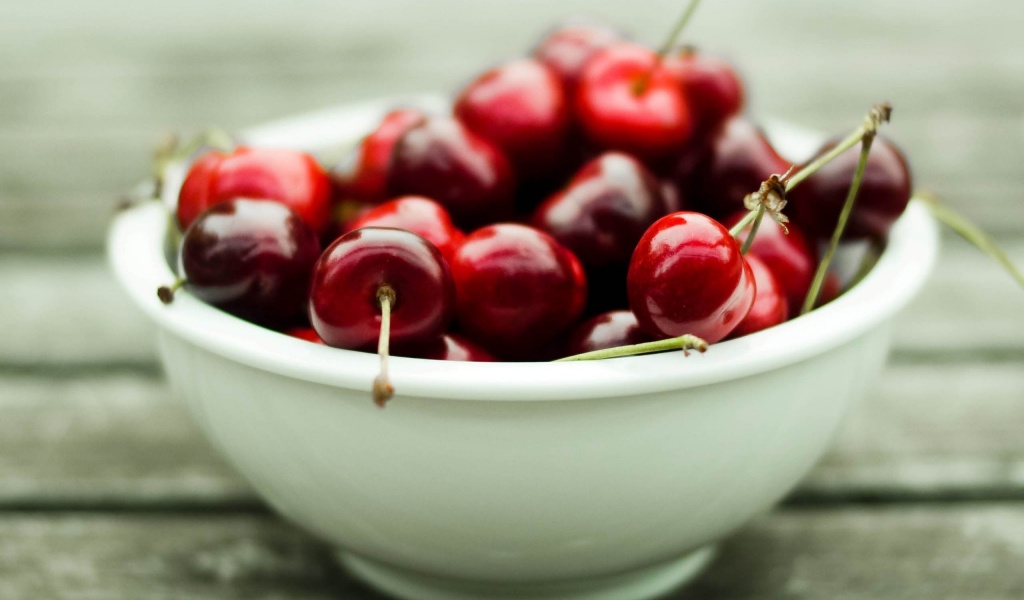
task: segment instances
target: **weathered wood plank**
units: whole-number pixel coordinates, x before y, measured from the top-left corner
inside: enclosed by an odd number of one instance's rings
[[[213,450],[160,378],[136,375],[114,374],[51,379],[25,375],[0,378],[0,507],[118,507],[144,509],[179,507],[202,509],[227,506],[259,506],[259,501]],[[1024,373],[1018,361],[1002,363],[965,363],[936,368],[928,365],[891,365],[873,392],[854,411],[826,458],[795,494],[794,501],[802,504],[866,499],[891,500],[984,497],[1024,499],[1024,439],[1018,433],[1024,419]]]
[[[670,598],[751,600],[783,597],[795,600],[825,598],[892,600],[908,598],[1009,600],[1024,596],[1024,582],[1019,569],[1024,553],[1024,509],[1015,505],[971,505],[952,507],[923,506],[779,511],[760,518],[723,544],[712,566],[688,587],[671,594]],[[334,564],[326,547],[272,517],[249,515],[185,516],[46,515],[5,515],[0,518],[0,599],[44,598],[138,600],[187,597],[197,600],[332,599],[367,599],[380,597],[346,575]]]

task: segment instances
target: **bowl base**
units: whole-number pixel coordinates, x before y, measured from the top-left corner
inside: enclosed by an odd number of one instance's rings
[[[377,590],[402,600],[477,600],[483,598],[510,600],[645,600],[659,597],[679,587],[701,573],[714,555],[714,546],[706,546],[681,557],[665,562],[612,576],[571,581],[536,584],[508,584],[443,578],[406,570],[341,551],[337,552],[337,559],[349,573]]]

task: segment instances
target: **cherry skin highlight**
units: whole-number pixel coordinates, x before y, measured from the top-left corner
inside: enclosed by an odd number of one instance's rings
[[[398,141],[393,151],[388,177],[388,188],[391,196],[422,195],[434,199],[448,209],[454,221],[461,227],[471,227],[509,217],[513,211],[512,207],[515,189],[515,178],[510,163],[498,147],[476,134],[454,119],[437,117],[428,119],[409,129]]]
[[[188,172],[179,194],[177,209],[177,219],[181,229],[187,229],[198,215],[215,204],[235,198],[244,198],[252,200],[274,200],[292,208],[319,236],[325,232],[330,222],[331,202],[331,185],[326,173],[311,156],[297,151],[239,146],[230,153],[211,152],[201,157]]]
[[[635,316],[630,310],[616,310],[597,315],[576,327],[570,334],[564,350],[564,356],[571,356],[588,352],[628,345],[632,345],[652,341],[652,337],[641,329]]]
[[[585,305],[587,292],[586,278],[581,265],[573,254],[548,235],[531,227],[514,224],[499,224],[482,228],[469,234],[457,252],[451,266],[456,288],[457,305],[456,316],[462,332],[503,359],[520,360],[535,358],[545,346],[568,328],[580,315]]]
[[[390,342],[397,347],[427,344],[438,340],[450,322],[454,305],[454,290],[449,269],[438,249],[420,236],[406,230],[367,227],[348,233],[331,244],[316,262],[310,287],[308,311],[313,328],[329,346],[360,350],[375,348],[380,335],[382,312],[379,296],[383,286],[388,286],[394,294],[391,310]]]
[[[397,141],[407,130],[426,119],[426,115],[418,109],[404,108],[388,112],[374,131],[367,135],[344,161],[331,170],[331,177],[335,184],[337,196],[343,200],[355,200],[365,202],[380,202],[388,196],[387,178],[392,152]]]
[[[454,105],[454,115],[466,126],[501,149],[509,159],[521,179],[547,179],[559,171],[560,165],[564,162],[571,121],[569,107],[565,92],[557,75],[541,62],[530,59],[519,59],[487,71],[468,84],[458,95]]]
[[[463,233],[455,227],[447,211],[440,204],[422,196],[405,196],[383,203],[364,212],[346,224],[346,232],[366,227],[387,227],[407,230],[420,235],[435,246],[446,260],[450,262],[457,248],[464,237]]]
[[[272,327],[284,325],[301,316],[305,303],[305,295],[313,266],[320,252],[318,237],[299,215],[285,205],[275,202],[234,199],[214,205],[194,220],[184,235],[179,254],[179,273],[183,274],[190,292],[200,300],[254,323]]]
[[[732,338],[741,337],[780,324],[787,319],[789,308],[784,290],[769,267],[755,255],[749,253],[744,257],[753,275],[756,287],[755,299],[749,312],[728,337]]]
[[[600,148],[606,150],[619,150],[633,154],[646,161],[658,161],[683,148],[690,139],[695,123],[682,89],[682,83],[674,73],[659,63],[657,56],[653,51],[635,44],[621,43],[606,48],[591,58],[585,67],[577,87],[575,100],[578,119],[586,136]]]
[[[752,272],[740,252],[740,247],[723,226],[704,214],[682,211],[663,217],[651,227],[638,244],[629,268],[627,286],[630,306],[640,325],[647,333],[660,340],[690,333],[712,344],[722,339],[732,331],[746,315],[754,301],[755,285]]]
[[[558,76],[568,94],[572,94],[587,62],[602,49],[622,40],[622,34],[608,26],[591,23],[568,23],[553,30],[542,39],[532,53],[533,57],[545,64]]]

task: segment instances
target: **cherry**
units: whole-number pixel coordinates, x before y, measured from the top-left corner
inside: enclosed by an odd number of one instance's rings
[[[756,288],[755,299],[748,313],[730,334],[730,339],[743,336],[772,327],[785,321],[789,311],[789,307],[784,288],[780,284],[767,264],[751,253],[744,257],[753,275]]]
[[[687,47],[680,52],[666,57],[664,61],[666,68],[672,70],[681,81],[685,95],[694,113],[697,123],[697,130],[709,131],[741,111],[744,103],[744,90],[742,82],[732,65],[726,61],[698,52],[694,47]]]
[[[402,355],[417,358],[437,360],[476,362],[495,362],[497,359],[483,348],[465,337],[455,334],[447,333],[434,343],[421,347]]]
[[[375,130],[361,140],[358,146],[338,165],[333,168],[330,174],[336,186],[338,195],[341,199],[374,202],[382,200],[388,196],[387,175],[393,149],[398,139],[411,127],[426,119],[426,115],[420,110],[409,108],[402,108],[387,113]]]
[[[295,211],[280,203],[242,199],[233,199],[215,205],[194,219],[184,235],[179,254],[179,272],[185,277],[172,286],[161,288],[158,293],[165,303],[171,302],[175,290],[185,284],[193,295],[232,314],[259,324],[273,327],[285,324],[301,315],[306,301],[306,292],[312,268],[320,252],[319,238]]]
[[[872,145],[858,195],[843,236],[844,240],[869,238],[881,240],[885,238],[891,225],[905,210],[912,193],[912,179],[904,154],[891,142],[878,135]],[[813,239],[826,240],[832,236],[859,160],[859,147],[855,146],[822,167],[789,193],[789,217]],[[837,145],[839,139],[835,138],[824,144],[818,154],[826,152]]]
[[[576,92],[575,102],[579,121],[586,135],[602,149],[623,150],[648,161],[657,161],[685,146],[694,128],[694,118],[683,92],[682,83],[674,72],[665,67],[654,52],[637,44],[619,43],[604,49],[590,59],[583,70]]]
[[[449,210],[455,222],[461,226],[475,226],[511,215],[515,181],[511,166],[501,150],[454,119],[441,117],[427,118],[408,130],[397,142],[392,155],[388,177],[388,187],[390,195],[423,195],[435,199]]]
[[[326,345],[317,333],[312,327],[296,327],[285,332],[287,335],[310,342],[321,345]]]
[[[690,334],[712,343],[722,339],[735,328],[746,315],[754,301],[755,283],[749,265],[744,261],[737,243],[723,226],[709,217],[699,213],[683,211],[665,216],[654,224],[641,239],[633,255],[628,274],[627,289],[631,308],[642,328],[656,338],[672,338]]]
[[[616,310],[597,315],[576,327],[569,336],[564,351],[565,357],[603,349],[635,344],[652,341],[652,337],[641,329],[634,314],[628,310]]]
[[[759,189],[761,183],[773,174],[784,174],[791,166],[774,148],[760,129],[747,119],[738,117],[729,120],[713,133],[701,149],[691,148],[680,156],[676,172],[677,182],[681,185],[689,184],[689,193],[687,197],[694,209],[716,218],[722,218],[736,211],[744,210],[743,201],[746,195]],[[699,160],[694,158],[693,153],[700,154]]]
[[[507,63],[483,73],[464,88],[459,94],[454,104],[454,114],[465,125],[503,150],[522,179],[545,179],[557,172],[564,159],[570,127],[570,111],[564,90],[557,75],[540,61],[529,59],[521,59]]]
[[[434,245],[445,259],[450,262],[458,246],[464,237],[463,233],[454,226],[448,213],[440,204],[422,196],[406,196],[389,201],[365,211],[346,223],[346,232],[365,227],[388,227],[402,229],[418,234]]]
[[[275,200],[292,208],[319,236],[326,231],[331,215],[331,188],[329,179],[316,160],[307,154],[290,150],[238,146],[231,153],[211,152],[200,157],[190,169],[180,190],[177,208],[177,219],[181,229],[187,229],[200,213],[218,203],[235,198]]]
[[[586,279],[581,265],[575,256],[550,236],[533,228],[516,224],[497,224],[478,229],[467,236],[451,264],[457,299],[456,317],[463,332],[492,352],[504,358],[521,360],[534,357],[579,317],[586,302]]]
[[[599,51],[623,39],[622,34],[609,26],[593,23],[578,22],[564,24],[549,32],[538,44],[532,52],[533,57],[544,63],[556,73],[568,93],[572,94],[580,77],[586,62]]]
[[[571,251],[588,267],[604,267],[627,264],[637,243],[649,226],[666,213],[659,180],[634,158],[619,152],[607,152],[589,162],[573,177],[565,188],[548,199],[537,209],[532,218],[533,225],[549,234]]]
[[[785,294],[791,317],[796,316],[809,290],[817,264],[815,252],[799,229],[791,223],[787,224],[788,235],[780,225],[770,218],[766,217],[762,220],[747,256],[753,255],[760,259],[772,272]],[[735,213],[723,222],[724,227],[732,228],[748,213],[744,212]],[[736,238],[741,244],[746,240],[749,230],[749,226]]]

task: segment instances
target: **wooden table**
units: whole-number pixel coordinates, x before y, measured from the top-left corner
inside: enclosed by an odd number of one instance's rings
[[[336,569],[321,545],[274,517],[208,446],[167,388],[156,361],[150,327],[116,287],[103,262],[103,239],[116,194],[147,174],[148,148],[164,129],[192,131],[211,122],[234,128],[332,104],[394,93],[451,88],[488,63],[520,52],[556,17],[586,10],[587,2],[496,1],[262,2],[185,0],[173,3],[46,1],[0,5],[0,599],[93,598],[311,599],[376,597]],[[725,542],[714,566],[678,598],[1022,598],[1024,590],[1024,295],[992,261],[947,235],[941,259],[926,291],[901,318],[889,370],[853,414],[827,457],[785,503]],[[731,54],[746,71],[753,115],[773,115],[834,132],[850,129],[875,100],[890,99],[897,108],[889,132],[911,155],[919,185],[934,189],[992,233],[1024,265],[1024,53],[1022,4],[991,0],[829,2],[732,0],[705,4],[692,26],[690,40]],[[602,2],[601,13],[655,42],[680,2]]]

